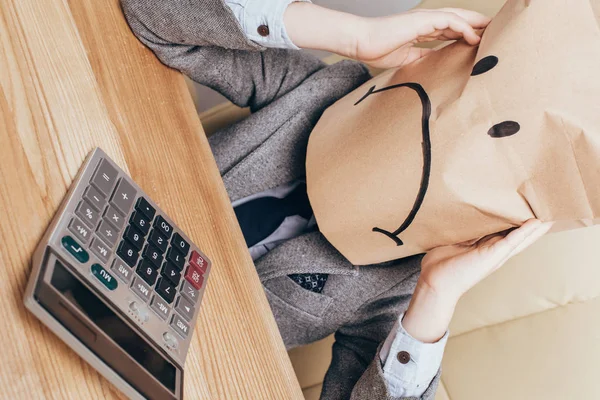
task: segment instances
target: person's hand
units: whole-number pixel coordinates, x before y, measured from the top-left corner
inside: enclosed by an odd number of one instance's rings
[[[284,16],[284,22],[288,35],[294,44],[302,48],[325,50],[358,60],[377,68],[400,67],[417,60],[433,50],[414,47],[416,43],[438,40],[454,40],[463,38],[468,44],[477,45],[480,41],[478,30],[484,29],[490,22],[490,18],[476,12],[457,8],[447,8],[431,10],[420,9],[385,17],[367,18],[328,9],[307,2],[294,2],[287,7]]]
[[[477,31],[485,28],[491,19],[477,12],[455,8],[444,8],[433,10],[419,9],[391,16],[376,18],[365,18],[361,28],[357,29],[356,43],[354,52],[348,56],[378,68],[400,67],[422,58],[433,50],[414,46],[419,43],[440,40],[452,40],[463,39],[472,46],[480,43],[480,37]]]
[[[532,218],[519,228],[488,236],[480,240],[436,248],[426,253],[421,263],[421,272],[415,292],[402,323],[404,328],[414,337],[421,341],[430,342],[437,341],[446,331],[453,313],[456,303],[464,293],[500,267],[510,258],[531,245],[551,229],[552,223],[543,223]]]
[[[420,280],[436,292],[457,300],[472,287],[503,265],[508,259],[522,251],[543,236],[551,227],[552,223],[544,223],[532,218],[519,228],[487,236],[480,240],[436,248],[428,252],[422,260]]]

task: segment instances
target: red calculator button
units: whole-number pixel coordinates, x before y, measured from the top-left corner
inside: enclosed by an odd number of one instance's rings
[[[190,263],[197,267],[200,271],[205,272],[206,272],[207,264],[206,260],[197,252],[196,251],[192,251],[190,258]]]
[[[202,274],[202,271],[200,270],[195,266],[191,264],[189,264],[185,275],[185,279],[196,289],[199,290],[201,287],[203,283],[204,278]]]

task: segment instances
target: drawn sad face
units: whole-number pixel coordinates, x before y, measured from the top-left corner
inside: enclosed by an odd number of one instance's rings
[[[399,235],[409,227],[418,213],[424,200],[428,188],[431,170],[431,146],[429,122],[431,115],[431,103],[428,94],[420,84],[412,82],[397,84],[378,89],[374,86],[370,87],[366,94],[361,97],[354,105],[355,107],[371,95],[398,88],[408,88],[414,90],[418,95],[422,104],[422,118],[421,122],[422,132],[423,170],[419,190],[412,208],[408,215],[399,227],[399,228],[392,232],[381,228],[375,227],[371,230],[385,235],[394,241],[398,247],[404,244]],[[502,138],[514,135],[520,130],[520,126],[517,122],[508,120],[497,124],[491,127],[487,133],[490,137],[495,139]],[[499,61],[496,56],[487,56],[475,64],[471,74],[472,77],[486,73],[495,67]]]

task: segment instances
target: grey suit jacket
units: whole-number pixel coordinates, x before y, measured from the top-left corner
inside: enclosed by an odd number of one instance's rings
[[[232,201],[279,185],[304,176],[306,147],[310,132],[325,108],[369,78],[367,69],[358,63],[346,61],[327,67],[317,59],[300,51],[273,49],[265,49],[247,39],[234,16],[222,0],[121,0],[125,15],[133,31],[165,64],[181,71],[196,81],[219,91],[240,107],[249,106],[253,112],[250,117],[212,136],[210,142],[227,190]],[[365,266],[353,266],[318,232],[312,232],[286,242],[257,261],[256,267],[285,344],[289,348],[313,342],[334,333],[333,358],[324,381],[321,399],[391,399],[385,383],[378,351],[398,317],[406,309],[420,272],[420,257],[413,257],[389,263]],[[319,294],[303,289],[286,276],[293,273],[330,273],[323,292]],[[439,372],[421,399],[433,399],[439,378]]]

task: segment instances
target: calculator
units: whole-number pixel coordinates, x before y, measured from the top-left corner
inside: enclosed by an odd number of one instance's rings
[[[67,344],[131,399],[183,399],[183,368],[211,266],[210,260],[175,224],[101,149],[97,148],[89,155],[33,255],[32,271],[24,297],[26,307]]]

